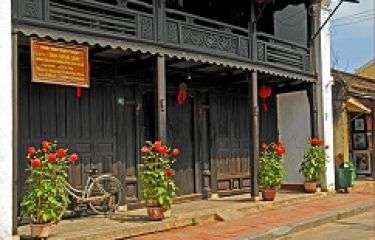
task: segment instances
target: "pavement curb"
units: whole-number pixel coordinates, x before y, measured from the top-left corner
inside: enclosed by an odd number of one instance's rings
[[[84,234],[60,238],[66,240],[98,240],[119,239],[123,239],[152,233],[159,232],[167,231],[178,228],[182,227],[191,226],[195,224],[207,223],[217,221],[217,214],[204,214],[193,217],[189,217],[179,218],[172,217],[159,222],[150,222],[146,224],[129,228],[109,228],[103,231],[99,231],[94,233]]]
[[[310,201],[327,197],[332,196],[336,193],[318,192],[320,193],[316,193],[297,198],[283,200],[271,202],[265,202],[264,204],[239,208],[238,211],[245,212],[259,211],[260,210],[273,208],[277,208],[294,204],[302,203]]]
[[[311,218],[289,224],[284,225],[273,229],[237,238],[239,240],[255,240],[253,239],[262,240],[269,240],[279,238],[291,233],[305,230],[310,228],[319,226],[328,223],[354,216],[365,212],[373,210],[375,206],[375,202],[369,202],[369,203],[333,212],[316,217]]]
[[[126,228],[107,228],[100,231],[88,233],[82,233],[78,235],[73,235],[57,238],[63,240],[97,240],[120,239],[161,232],[183,227],[191,226],[194,224],[203,224],[218,221],[224,221],[228,220],[224,213],[213,212],[197,215],[193,215],[186,217],[171,217],[159,222],[149,222],[143,225]],[[263,204],[235,209],[243,213],[273,208],[311,201],[329,196],[327,193],[315,193],[317,194],[305,195],[305,196],[296,198],[271,202],[264,202]]]

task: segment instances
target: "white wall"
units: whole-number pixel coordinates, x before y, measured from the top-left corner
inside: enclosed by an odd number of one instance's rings
[[[12,238],[12,190],[13,161],[12,144],[12,97],[12,62],[11,55],[12,57],[11,34],[11,0],[1,0],[0,3],[0,69],[1,76],[0,81],[0,112],[1,110],[0,119],[0,188],[1,192],[0,197],[0,239],[4,240]]]
[[[280,139],[286,148],[286,152],[284,158],[285,163],[284,164],[286,174],[284,183],[289,184],[303,184],[304,180],[303,176],[299,172],[300,165],[304,158],[308,140],[311,137],[310,108],[306,91],[300,91],[298,92],[294,92],[277,95],[278,119],[278,126],[280,137]]]
[[[332,80],[330,66],[330,30],[329,22],[322,30],[320,35],[321,57],[321,67],[320,71],[322,84],[320,85],[322,93],[323,111],[324,140],[326,145],[329,145],[329,149],[327,150],[327,154],[328,158],[326,175],[324,184],[324,188],[329,191],[335,191],[335,172],[334,155],[333,126],[333,119],[332,96],[332,88],[331,86],[333,82]],[[325,21],[330,13],[330,9],[324,4],[322,4],[321,17],[321,22]]]

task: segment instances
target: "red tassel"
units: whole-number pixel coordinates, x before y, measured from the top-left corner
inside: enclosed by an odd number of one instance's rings
[[[76,97],[79,98],[81,97],[81,87],[77,87],[76,92]]]
[[[267,104],[265,102],[263,103],[262,104],[262,110],[265,112],[267,112],[268,108]]]
[[[186,100],[186,91],[180,90],[182,91],[179,91],[177,99],[177,103],[179,104],[183,104]]]

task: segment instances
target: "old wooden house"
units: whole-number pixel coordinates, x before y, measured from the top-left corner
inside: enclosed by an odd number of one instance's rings
[[[137,165],[140,160],[140,149],[144,141],[159,139],[181,149],[181,154],[175,166],[177,184],[180,189],[179,196],[197,198],[246,192],[250,190],[253,197],[257,197],[259,190],[257,182],[259,143],[282,140],[287,148],[286,162],[288,174],[287,183],[296,184],[301,180],[292,174],[298,174],[298,162],[302,160],[304,146],[308,137],[319,134],[321,91],[316,85],[320,75],[316,62],[320,57],[320,50],[309,41],[319,25],[320,1],[296,0],[271,1],[239,0],[230,2],[222,0],[13,0],[12,12],[15,78],[17,89],[16,94],[17,134],[15,159],[17,190],[17,203],[23,194],[26,162],[24,158],[28,146],[39,144],[41,140],[55,140],[80,155],[79,163],[70,174],[70,181],[75,186],[83,186],[85,177],[84,169],[96,168],[102,172],[110,172],[119,177],[126,189],[123,203],[130,209],[139,206],[141,199]],[[90,69],[89,88],[83,88],[78,91],[76,87],[32,82],[31,40],[88,48],[88,57]],[[258,97],[258,88],[266,86],[273,92],[266,100]],[[186,88],[187,98],[181,102],[177,101],[178,93]],[[266,102],[267,107],[258,108]]]
[[[340,167],[344,161],[352,160],[356,170],[356,175],[371,176],[375,176],[375,147],[374,149],[375,141],[375,113],[375,78],[371,76],[371,69],[366,73],[362,75],[361,72],[357,73],[349,73],[332,69],[332,75],[335,82],[333,89],[334,129],[334,141],[335,145],[334,154],[336,162],[336,167]]]

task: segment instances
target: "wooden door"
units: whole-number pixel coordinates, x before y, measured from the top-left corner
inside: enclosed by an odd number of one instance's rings
[[[70,183],[76,187],[82,187],[85,183],[86,176],[83,170],[91,168],[95,168],[99,169],[100,173],[110,172],[115,175],[119,174],[117,166],[117,152],[115,106],[114,81],[91,79],[91,89],[82,89],[82,95],[79,99],[76,95],[76,88],[70,87],[31,83],[29,74],[27,74],[28,68],[21,69],[19,91],[19,138],[20,142],[19,151],[19,156],[25,156],[26,152],[27,146],[34,146],[39,147],[42,140],[57,140],[60,147],[67,147],[71,153],[75,152],[79,154],[79,163],[71,168],[70,177]],[[19,200],[23,197],[25,176],[26,160],[20,159],[18,164],[19,178],[18,196]]]
[[[188,97],[185,103],[180,105],[176,103],[176,94],[170,94],[167,98],[167,141],[169,146],[180,148],[180,155],[177,161],[174,165],[174,167],[176,174],[175,178],[176,184],[179,189],[178,195],[186,195],[195,193],[194,158],[194,124],[193,122],[194,116],[193,106],[194,102],[192,98]]]
[[[213,191],[217,190],[219,193],[223,193],[239,192],[243,191],[250,186],[249,155],[249,127],[248,100],[246,96],[238,96],[228,95],[226,96],[217,96],[211,97],[212,101],[210,103],[211,116],[210,120],[211,126],[212,150],[211,152],[212,170],[215,183],[213,183]]]
[[[140,196],[138,177],[138,165],[140,158],[141,131],[142,119],[142,99],[137,85],[122,84],[123,82],[116,83],[116,110],[117,132],[117,164],[116,168],[119,173],[119,178],[126,189],[125,197],[125,201],[131,209],[133,208],[132,204],[136,205],[138,203]]]

